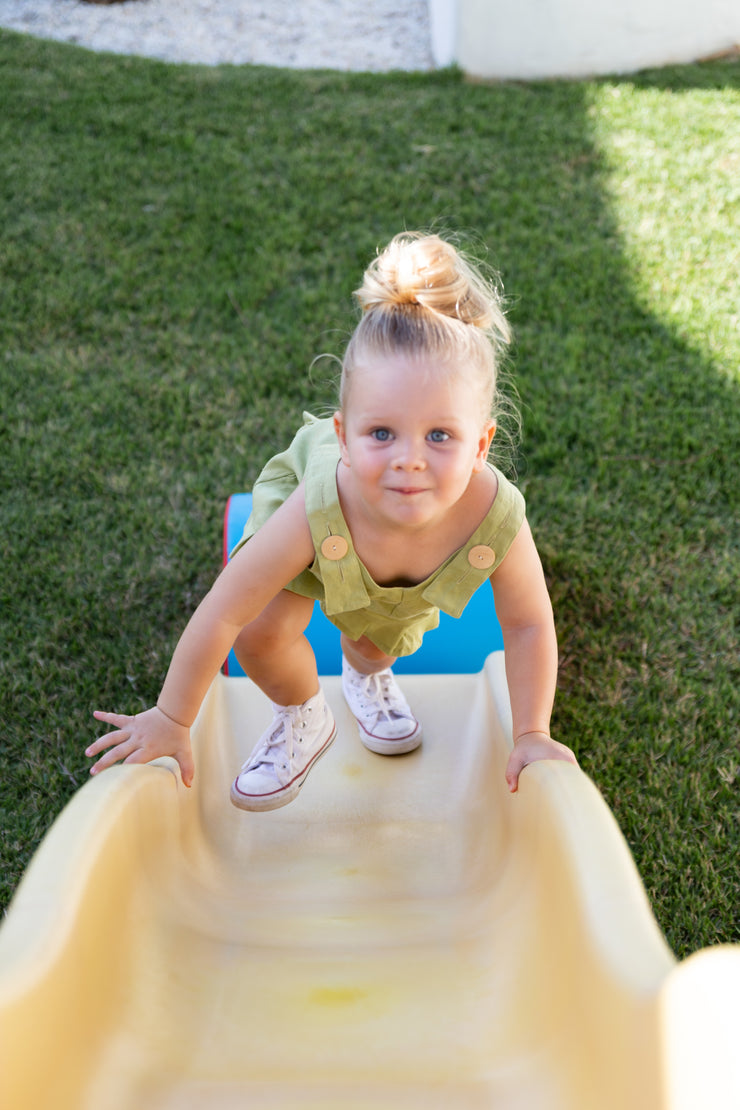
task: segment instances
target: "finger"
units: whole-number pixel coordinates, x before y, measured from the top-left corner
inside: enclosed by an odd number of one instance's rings
[[[136,720],[135,716],[125,715],[100,711],[94,711],[93,716],[98,721],[114,725],[119,730],[104,734],[96,739],[85,751],[85,756],[92,757],[108,748],[125,740],[130,736],[130,729]]]
[[[130,739],[130,733],[126,730],[120,730],[107,733],[99,737],[89,745],[85,752],[85,756],[92,757],[109,748],[113,747]]]
[[[152,758],[144,749],[137,745],[123,760],[124,763],[129,764],[141,764],[149,762]]]
[[[194,763],[191,752],[179,754],[176,757],[180,770],[183,783],[188,789],[192,784],[194,773]]]
[[[579,766],[577,758],[572,750],[566,746],[562,744],[562,758],[566,761],[576,766]]]
[[[117,728],[123,728],[132,723],[136,719],[130,715],[119,714],[97,710],[93,712],[93,717],[99,721],[110,724]]]
[[[519,757],[515,750],[511,755],[507,767],[505,776],[510,792],[514,793],[518,791],[519,776],[521,772],[526,765],[526,761]]]
[[[90,774],[95,775],[121,761],[128,761],[130,756],[137,750],[137,746],[134,741],[127,740],[109,749],[90,769]]]

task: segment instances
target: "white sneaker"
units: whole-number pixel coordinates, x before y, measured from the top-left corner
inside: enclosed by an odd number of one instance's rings
[[[388,668],[376,674],[366,675],[356,670],[343,658],[342,685],[344,696],[358,723],[361,741],[365,747],[376,753],[386,755],[400,754],[412,751],[421,744],[422,730],[395,681],[392,671]]]
[[[278,808],[292,801],[298,794],[310,770],[331,745],[336,735],[336,726],[322,690],[300,706],[280,706],[273,703],[275,717],[271,725],[260,738],[254,750],[232,785],[230,795],[232,803],[239,808],[252,811],[265,811]]]

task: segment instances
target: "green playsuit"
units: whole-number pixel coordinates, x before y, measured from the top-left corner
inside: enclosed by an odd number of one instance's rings
[[[316,554],[313,564],[286,585],[288,590],[319,601],[326,616],[353,641],[365,634],[379,649],[390,656],[410,655],[420,646],[424,633],[438,626],[440,609],[454,617],[459,617],[473,593],[487,579],[505,557],[525,517],[525,502],[520,492],[489,462],[498,480],[498,493],[487,515],[464,546],[450,556],[434,573],[416,586],[386,587],[376,584],[355,553],[352,538],[339,504],[336,477],[340,454],[332,419],[317,419],[304,412],[304,423],[287,450],[269,460],[254,485],[252,511],[234,554],[304,480],[306,509]]]

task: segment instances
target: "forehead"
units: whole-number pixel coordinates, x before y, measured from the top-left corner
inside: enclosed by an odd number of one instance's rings
[[[420,406],[467,407],[471,399],[478,403],[475,375],[465,374],[464,367],[428,358],[397,355],[363,359],[354,367],[345,385],[344,396],[344,409],[364,407]]]
[[[388,428],[398,434],[426,435],[433,429],[444,429],[456,436],[477,437],[490,419],[489,410],[478,389],[461,374],[448,372],[434,375],[424,365],[404,366],[385,363],[377,368],[365,365],[358,373],[343,407],[346,434],[350,437],[367,435],[374,427]]]

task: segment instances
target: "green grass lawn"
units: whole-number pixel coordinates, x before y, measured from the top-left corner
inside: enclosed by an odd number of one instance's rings
[[[512,367],[522,401],[523,436],[512,465],[525,494],[555,604],[563,660],[554,727],[598,784],[630,843],[661,928],[679,957],[706,944],[737,940],[740,667],[738,663],[740,383],[738,248],[740,241],[740,64],[726,61],[600,81],[475,85],[455,73],[371,75],[179,66],[93,53],[0,31],[0,269],[0,482],[1,486],[0,805],[2,900],[6,903],[45,830],[88,774],[83,749],[96,733],[94,707],[134,711],[154,701],[179,632],[219,568],[223,506],[229,493],[249,486],[266,457],[284,444],[302,410],[332,404],[335,366],[314,356],[339,352],[354,320],[350,295],[373,251],[399,229],[431,226],[466,233],[502,273],[516,336]]]

